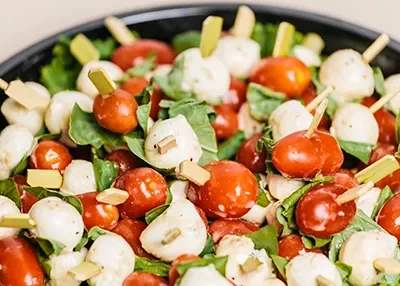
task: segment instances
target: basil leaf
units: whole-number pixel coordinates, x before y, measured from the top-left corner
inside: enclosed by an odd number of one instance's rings
[[[188,269],[195,267],[201,267],[206,266],[210,264],[213,264],[218,272],[220,272],[221,275],[225,276],[225,270],[226,264],[228,260],[228,256],[224,256],[220,257],[210,256],[212,257],[204,257],[201,259],[183,263],[178,264],[177,269],[178,273],[182,276],[185,274]]]
[[[89,239],[93,240],[93,241],[97,239],[99,237],[103,235],[107,235],[110,234],[114,235],[114,233],[103,229],[99,227],[95,226],[90,229],[87,235]]]
[[[382,71],[379,67],[372,67],[374,79],[375,85],[375,90],[381,97],[386,95],[385,80]]]
[[[286,279],[286,270],[285,268],[286,266],[289,262],[289,260],[285,258],[281,257],[277,255],[271,255],[271,258],[275,266],[284,279]]]
[[[37,248],[36,251],[36,255],[38,259],[40,265],[45,272],[46,275],[50,277],[50,275],[52,268],[49,260],[45,253],[39,248]]]
[[[331,239],[332,238],[318,238],[313,236],[307,235],[308,236],[304,235],[302,237],[302,241],[305,247],[308,249],[320,248],[330,243]]]
[[[203,257],[208,254],[213,254],[214,252],[214,248],[215,244],[210,234],[208,232],[207,234],[207,240],[203,250],[202,251],[199,255],[201,257]]]
[[[151,53],[142,64],[133,67],[129,69],[125,72],[120,80],[118,80],[118,83],[122,84],[129,80],[130,78],[137,77],[141,77],[145,76],[145,74],[153,69],[155,65],[154,66],[155,57],[156,59],[156,55],[155,53]]]
[[[166,210],[169,206],[169,204],[165,204],[151,210],[145,214],[145,220],[147,224],[149,224],[153,221],[159,216],[166,211]]]
[[[93,165],[96,183],[97,189],[98,192],[102,192],[106,189],[110,188],[115,179],[118,177],[118,167],[116,163],[111,161],[103,160],[99,159],[95,156],[93,161]]]
[[[84,232],[81,239],[79,243],[75,246],[74,251],[78,251],[78,252],[82,250],[83,246],[84,248],[85,246],[89,241],[88,233],[85,230]]]
[[[140,271],[151,273],[162,277],[168,277],[168,273],[171,266],[169,263],[159,260],[151,260],[147,258],[137,256],[135,260],[135,265],[134,270],[135,272]]]
[[[371,155],[373,145],[364,143],[348,141],[337,139],[338,142],[342,150],[346,152],[348,154],[353,156],[357,158],[361,161],[366,164],[368,163]]]
[[[240,130],[241,131],[235,132],[237,133],[226,140],[218,146],[218,151],[217,156],[219,160],[227,160],[231,159],[236,155],[242,144],[245,140],[245,136],[244,132]]]
[[[199,31],[188,31],[179,34],[175,36],[172,40],[172,45],[177,54],[179,54],[184,51],[191,48],[196,48],[200,46],[200,42],[201,34]]]
[[[267,207],[270,203],[270,202],[267,196],[266,191],[262,185],[262,180],[260,174],[254,174],[257,180],[258,184],[259,188],[258,186],[259,191],[258,195],[257,204],[261,206],[262,207]]]
[[[137,115],[138,121],[143,130],[145,135],[147,136],[148,127],[148,123],[150,115],[151,105],[151,97],[153,89],[152,86],[149,86],[144,89],[142,93],[142,97],[141,104],[138,108],[136,113]]]
[[[272,161],[272,150],[276,144],[277,142],[272,139],[272,129],[268,126],[266,131],[264,135],[259,139],[257,143],[256,150],[258,152],[262,152],[264,149],[266,152],[266,162],[265,160],[266,168],[266,172],[269,174],[280,174],[280,173],[275,167]]]
[[[11,172],[11,176],[15,176],[16,175],[21,174],[27,169],[29,160],[30,153],[26,153],[28,154],[25,154],[19,163],[13,168]]]
[[[351,285],[348,281],[348,277],[350,276],[352,271],[352,267],[348,265],[338,261],[335,264],[335,265],[337,268],[341,277],[343,284],[343,286]]]
[[[43,199],[47,197],[57,197],[65,201],[77,209],[77,210],[81,215],[83,212],[83,207],[81,201],[76,197],[72,195],[67,195],[62,193],[58,191],[52,191],[42,187],[29,187],[23,186],[22,189],[31,194],[37,198],[39,200]]]
[[[376,220],[375,219],[383,205],[392,197],[393,197],[393,194],[391,190],[387,185],[386,187],[382,189],[380,193],[377,201],[371,215],[371,219],[374,220]]]
[[[63,243],[51,239],[47,239],[39,237],[35,237],[35,239],[39,246],[48,257],[54,254],[56,256],[60,254],[62,250],[66,247]]]
[[[117,43],[114,38],[110,37],[109,37],[105,39],[98,39],[92,40],[93,45],[94,45],[99,52],[100,54],[100,59],[105,60],[110,59],[113,54],[117,46]]]
[[[269,255],[274,254],[276,255],[278,252],[278,234],[275,226],[273,225],[268,225],[263,227],[259,230],[245,235],[247,237],[251,239],[255,245],[255,249],[259,250],[260,249],[265,249],[266,251]]]
[[[21,200],[16,183],[13,181],[14,180],[10,178],[5,180],[0,181],[0,195],[6,197],[14,202],[19,209],[21,209],[22,205]]]

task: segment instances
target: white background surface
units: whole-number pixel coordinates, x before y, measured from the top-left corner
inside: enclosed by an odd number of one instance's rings
[[[26,47],[44,38],[64,29],[107,15],[129,11],[137,8],[184,3],[198,3],[201,1],[161,0],[43,0],[0,0],[2,3],[0,21],[0,62]],[[356,23],[380,32],[385,31],[395,38],[400,40],[400,0],[259,0],[227,1],[223,0],[211,1],[207,0],[202,2],[212,3],[217,2],[259,3],[288,7],[315,12],[339,18],[351,22]]]

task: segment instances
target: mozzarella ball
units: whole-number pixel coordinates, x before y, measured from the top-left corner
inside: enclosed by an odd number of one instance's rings
[[[255,204],[250,210],[250,211],[245,214],[245,215],[241,217],[241,219],[246,221],[260,226],[261,225],[265,222],[266,218],[267,211],[267,207],[263,207],[257,204]]]
[[[400,74],[396,74],[389,76],[385,81],[385,88],[387,93],[394,93],[399,91],[400,89]],[[398,114],[400,110],[400,95],[397,95],[389,101],[388,106],[393,113]]]
[[[268,224],[273,225],[275,226],[278,232],[279,233],[280,233],[282,229],[282,225],[279,222],[276,216],[276,212],[281,203],[281,201],[277,201],[273,203],[272,203],[267,206],[266,213],[266,220]]]
[[[299,101],[295,100],[289,100],[281,105],[273,111],[269,119],[269,125],[271,126],[272,130],[273,139],[277,141],[286,136],[298,131],[303,130],[307,130],[312,122],[313,116],[307,110]]]
[[[79,286],[81,283],[81,281],[77,281],[68,271],[78,266],[85,261],[85,259],[87,252],[87,248],[82,248],[80,252],[74,252],[63,254],[50,256],[49,263],[51,267],[49,286]]]
[[[287,282],[288,286],[318,286],[317,280],[316,280],[319,275],[327,279],[333,283],[332,285],[341,286],[342,282],[340,274],[338,270],[334,264],[323,254],[311,253],[304,253],[306,254],[299,255],[292,259],[286,266],[286,270]]]
[[[232,76],[238,78],[247,78],[255,64],[257,64],[260,60],[260,45],[252,39],[246,38],[241,38],[230,36],[225,36],[218,41],[217,48],[213,51],[213,56],[217,57],[221,62],[225,64],[229,71]]]
[[[78,90],[86,94],[94,99],[99,93],[97,89],[91,81],[88,76],[89,71],[93,68],[102,68],[110,78],[110,79],[114,81],[119,80],[123,76],[123,72],[121,68],[115,64],[109,61],[103,61],[95,60],[91,61],[83,66],[77,79],[76,85]]]
[[[360,197],[355,201],[358,209],[361,209],[366,215],[370,217],[371,216],[376,204],[380,194],[381,190],[380,188],[375,187],[371,189],[371,190]]]
[[[181,279],[180,286],[232,286],[232,283],[225,278],[218,272],[213,264],[209,264],[208,266],[200,267],[194,267],[187,270],[187,271]]]
[[[357,232],[350,236],[344,243],[340,251],[339,258],[340,261],[352,267],[352,272],[348,279],[352,284],[359,285],[373,285],[377,282],[376,280],[378,272],[373,265],[373,261],[379,258],[392,258],[396,255],[397,241],[396,237],[384,232],[376,231],[360,231],[362,232]]]
[[[264,285],[271,286],[286,286],[286,284],[279,279],[275,278],[276,279],[270,279],[266,280],[266,284]]]
[[[19,208],[17,206],[12,200],[4,196],[0,196],[0,217],[2,217],[5,215],[17,215],[21,213]],[[0,239],[7,237],[17,235],[21,229],[17,228],[16,228],[0,227]]]
[[[85,194],[83,193],[93,192],[97,190],[94,171],[93,165],[91,162],[83,160],[73,160],[66,168],[64,172],[63,179],[63,183],[60,190],[63,193],[74,195]]]
[[[84,231],[84,223],[81,215],[73,206],[59,198],[55,197],[48,197],[38,201],[38,202],[33,205],[29,212],[30,217],[36,222],[36,226],[30,230],[33,235],[43,238],[54,240],[64,244],[66,246],[64,251],[71,252],[76,245],[80,242]]]
[[[195,163],[198,163],[202,153],[200,142],[192,128],[183,115],[178,115],[176,117],[161,121],[157,121],[152,127],[146,138],[144,145],[146,158],[150,164],[158,168],[164,168],[168,169],[177,167],[183,160],[191,160]],[[157,145],[161,140],[170,135],[175,136],[177,147],[170,149],[166,154],[160,154],[158,151]]]
[[[120,236],[116,234],[108,234],[98,237],[94,242],[87,253],[86,261],[94,263],[101,267],[101,273],[89,279],[89,284],[97,286],[120,286],[129,274],[133,272],[135,265],[135,255],[129,244]]]
[[[378,124],[370,110],[366,107],[362,105],[355,103],[346,103],[340,107],[336,112],[330,129],[331,134],[338,139],[346,141],[350,141],[374,145],[377,143],[379,135],[379,128]]]
[[[243,131],[245,134],[246,139],[247,139],[253,136],[262,132],[263,127],[261,123],[256,120],[251,116],[250,111],[249,103],[247,102],[243,104],[242,105],[238,113],[238,119],[239,129]]]
[[[174,202],[182,199],[186,199],[187,197],[187,192],[189,184],[189,182],[188,181],[176,180],[169,184],[169,189],[172,195],[172,202]]]
[[[372,95],[374,91],[374,81],[373,72],[369,64],[364,61],[360,53],[351,49],[346,49],[342,50],[339,50],[330,55],[324,63],[323,62],[320,69],[319,78],[320,82],[326,86],[334,86],[335,90],[332,95],[338,103],[342,103],[364,98],[364,97]]]
[[[180,54],[177,59],[184,57],[184,68],[183,75],[184,77],[181,86],[182,90],[193,92],[199,99],[204,100],[208,103],[214,105],[222,104],[224,94],[229,91],[230,83],[230,76],[229,71],[219,59],[213,56],[205,58],[201,57],[200,49],[196,48],[191,48]]]
[[[293,193],[300,188],[304,186],[304,182],[303,181],[286,178],[280,175],[274,174],[268,174],[267,179],[268,189],[271,195],[275,198],[282,201],[288,197]]]
[[[69,137],[68,133],[69,127],[69,121],[72,110],[75,104],[78,104],[83,111],[88,112],[93,112],[93,101],[90,97],[83,93],[74,91],[63,91],[54,95],[48,108],[45,117],[45,123],[47,127],[51,134],[58,134],[62,133],[60,141],[70,147],[75,147],[76,145]]]
[[[145,79],[149,81],[151,81],[151,78],[154,76],[167,76],[171,71],[173,66],[169,64],[161,64],[163,65],[158,65],[154,70],[147,72],[144,76]]]
[[[167,210],[153,221],[141,234],[140,239],[143,248],[149,253],[165,261],[171,261],[183,254],[191,254],[196,255],[200,254],[204,247],[207,239],[207,231],[203,221],[200,216],[195,207],[190,201],[183,199],[171,203]]]
[[[7,179],[10,175],[12,169],[17,166],[26,154],[31,152],[32,146],[33,148],[34,138],[31,132],[25,127],[21,125],[17,124],[7,126],[1,133],[0,136],[0,180]]]
[[[318,54],[306,47],[301,45],[297,45],[293,48],[293,52],[294,56],[304,63],[307,67],[315,66],[317,67],[321,65],[321,60]]]

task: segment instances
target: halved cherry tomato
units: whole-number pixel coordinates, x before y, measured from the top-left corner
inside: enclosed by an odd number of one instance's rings
[[[95,226],[108,230],[113,229],[117,224],[119,217],[119,212],[116,206],[99,202],[96,200],[96,196],[100,193],[96,192],[91,192],[77,195],[81,202],[83,207],[83,212],[82,216],[86,229],[90,229]]]
[[[284,237],[279,240],[279,250],[278,255],[285,258],[290,260],[292,259],[303,252],[323,253],[321,249],[320,248],[310,249],[306,248],[303,243],[300,235],[295,234],[291,234]]]
[[[72,157],[67,148],[62,144],[57,141],[51,140],[44,140],[40,141],[34,149],[30,157],[30,168],[35,169],[40,169],[57,170],[63,172],[67,165],[72,162]]]
[[[247,86],[245,82],[245,81],[232,77],[231,78],[229,90],[224,96],[223,99],[223,105],[229,107],[236,112],[238,112],[241,106],[246,100]]]
[[[142,248],[140,240],[140,236],[141,234],[147,226],[144,222],[138,220],[132,219],[123,219],[118,222],[116,226],[112,231],[118,234],[124,238],[129,244],[137,256],[144,257],[151,259],[153,256],[149,254]]]
[[[399,222],[400,218],[400,193],[395,195],[384,204],[381,209],[377,217],[377,223],[388,232],[395,237],[400,241],[400,226]]]
[[[140,167],[144,165],[143,161],[136,156],[131,152],[127,150],[121,149],[113,151],[107,155],[105,159],[114,162],[116,162],[118,166],[119,175],[121,175],[132,169]]]
[[[274,165],[283,175],[294,178],[313,178],[319,171],[324,176],[334,174],[340,167],[344,161],[344,157],[339,145],[335,138],[329,134],[317,130],[310,138],[305,135],[307,131],[303,130],[291,134],[278,141],[272,151],[272,161]]]
[[[156,275],[151,273],[145,272],[135,272],[131,274],[124,280],[124,281],[122,286],[167,286],[169,285],[167,281],[159,276]]]
[[[256,202],[258,195],[258,184],[255,177],[246,167],[239,163],[232,161],[225,160],[212,162],[203,167],[210,173],[210,179],[202,186],[198,186],[192,183],[189,184],[188,193],[188,198],[205,212],[207,216],[219,218],[237,218],[242,216],[248,212]]]
[[[335,200],[338,196],[348,190],[342,186],[333,183],[329,183],[315,187],[305,194],[299,201],[296,208],[296,221],[299,228],[302,232],[320,238],[324,238],[329,237],[345,229],[351,222],[356,213],[356,205],[354,201],[352,201],[339,205]]]
[[[182,263],[189,262],[197,260],[201,259],[200,258],[199,256],[188,254],[184,254],[179,256],[172,262],[172,263],[171,267],[169,271],[168,277],[170,286],[174,286],[176,281],[180,276],[177,270],[177,266]]]
[[[133,77],[127,81],[120,87],[121,89],[126,91],[132,95],[135,96],[135,95],[139,95],[150,83],[148,80],[143,77]]]
[[[349,189],[355,187],[359,185],[357,180],[356,180],[354,175],[350,170],[344,169],[339,169],[333,176],[334,180],[333,181],[334,183],[342,186],[347,189]]]
[[[256,148],[258,140],[263,136],[260,134],[252,137],[246,140],[241,146],[237,154],[236,161],[237,161],[245,166],[253,173],[264,173],[266,169],[266,163],[265,165],[266,157],[266,151],[260,152],[256,152]]]
[[[13,177],[13,179],[17,186],[17,189],[19,193],[21,199],[22,207],[22,212],[24,213],[28,213],[30,209],[38,200],[36,197],[29,193],[28,193],[22,189],[22,186],[29,186],[29,185],[26,180],[26,176],[18,175]]]
[[[259,227],[253,224],[237,219],[219,219],[214,221],[210,226],[209,232],[213,239],[215,243],[219,243],[222,238],[227,235],[242,235],[250,233],[256,231],[260,229]]]
[[[119,47],[114,53],[111,60],[122,69],[126,70],[134,66],[142,64],[151,53],[156,53],[155,64],[172,64],[176,56],[176,54],[172,48],[167,44],[157,40],[149,39],[138,39],[131,44]]]
[[[217,117],[215,120],[212,124],[213,128],[214,128],[217,139],[226,139],[230,137],[236,133],[238,129],[238,120],[236,112],[233,111],[230,107],[223,105],[219,106],[215,106],[214,109],[217,115]]]
[[[93,107],[93,112],[96,119],[99,125],[108,130],[112,132],[119,133],[128,133],[136,128],[138,122],[136,113],[138,106],[137,102],[132,95],[125,91],[121,89],[117,89],[109,96],[103,96],[99,94],[95,97]]]
[[[284,56],[286,57],[269,57],[261,60],[253,69],[250,76],[250,81],[263,85],[276,91],[285,93],[289,98],[299,97],[311,82],[311,73],[307,66],[295,57]]]
[[[117,188],[125,190],[129,193],[129,197],[126,202],[118,206],[122,217],[125,218],[134,218],[143,217],[145,213],[165,203],[167,198],[168,190],[167,184],[163,176],[156,171],[150,168],[135,168],[137,169],[131,170],[117,178],[114,185]]]
[[[0,239],[0,263],[1,267],[0,276],[0,285],[5,286],[43,286],[45,283],[45,275],[38,261],[35,250],[28,242],[21,238],[15,236],[13,237],[8,237]]]
[[[309,84],[309,85],[304,91],[301,95],[301,97],[305,106],[307,105],[313,100],[317,97],[317,93],[316,89],[313,84]],[[330,124],[329,120],[326,114],[325,113],[321,120],[318,127],[327,130],[329,130]],[[314,115],[315,113],[315,109],[310,113]]]

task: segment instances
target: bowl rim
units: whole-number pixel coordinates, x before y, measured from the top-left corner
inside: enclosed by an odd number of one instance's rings
[[[128,25],[144,22],[145,21],[188,17],[186,16],[203,15],[206,11],[215,9],[222,10],[235,10],[244,3],[233,2],[223,3],[201,3],[195,2],[195,3],[160,5],[130,10],[129,12],[124,12],[115,14],[116,17],[120,18]],[[274,14],[292,17],[302,20],[309,20],[329,26],[349,33],[356,34],[371,41],[371,42],[381,34],[371,29],[333,17],[324,15],[317,13],[279,6],[245,3],[255,11],[265,11]],[[70,36],[81,32],[84,33],[99,27],[104,26],[104,18],[109,15],[105,15],[94,20],[83,23],[57,32],[22,49],[4,61],[0,63],[0,76],[4,76],[12,69],[26,59],[34,56],[42,50],[54,46],[60,36],[63,35]],[[388,47],[400,54],[400,42],[391,38]]]

